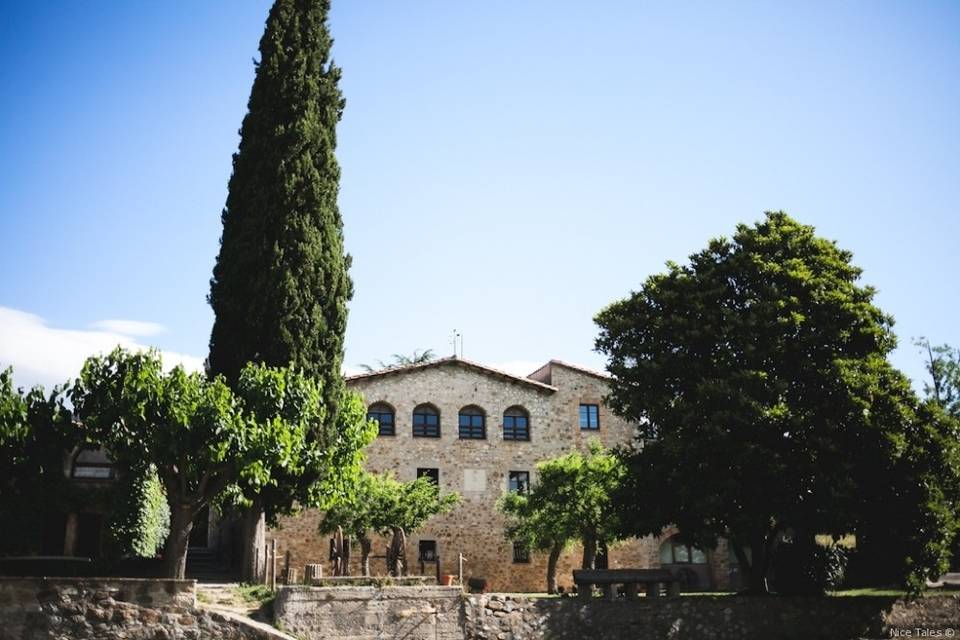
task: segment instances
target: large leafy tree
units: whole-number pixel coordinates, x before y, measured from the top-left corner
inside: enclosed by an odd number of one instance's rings
[[[336,128],[345,104],[338,85],[342,72],[331,60],[332,39],[327,26],[329,0],[277,0],[269,13],[248,107],[240,132],[240,146],[234,158],[226,205],[222,214],[223,232],[220,251],[214,269],[209,300],[216,316],[210,343],[210,369],[233,383],[247,362],[263,362],[275,366],[293,365],[321,381],[328,404],[335,404],[338,398],[347,308],[352,289],[348,273],[349,259],[344,253],[341,216],[337,204],[340,170],[335,156]]]
[[[852,255],[779,211],[754,226],[740,225],[732,239],[716,239],[684,265],[669,263],[667,272],[649,277],[640,290],[604,309],[596,318],[601,329],[596,348],[609,357],[608,369],[613,376],[609,401],[614,411],[639,425],[642,449],[628,457],[632,472],[628,481],[626,519],[632,533],[652,533],[673,522],[689,542],[711,547],[720,535],[728,537],[752,591],[764,592],[773,554],[784,531],[791,529],[797,535],[850,532],[863,523],[863,499],[892,491],[889,481],[871,487],[865,478],[882,478],[881,469],[896,465],[906,454],[930,449],[931,441],[915,413],[916,400],[885,358],[896,345],[891,319],[873,304],[874,289],[859,285],[861,270],[852,264]]]
[[[226,204],[222,214],[223,231],[208,298],[216,316],[210,340],[209,368],[212,374],[222,374],[233,386],[248,361],[282,367],[290,364],[319,380],[327,410],[327,418],[310,437],[324,447],[337,437],[334,422],[342,392],[343,340],[352,285],[348,273],[350,259],[344,252],[341,216],[337,204],[340,171],[335,155],[337,125],[345,104],[338,85],[342,71],[331,60],[332,39],[326,23],[330,0],[275,0],[259,48],[261,54],[242,127],[240,145],[234,157]],[[289,497],[304,494],[318,479],[309,466],[286,487],[278,483],[269,495],[253,495],[245,522],[248,549],[262,540],[265,522],[275,517],[274,497],[285,503]],[[244,563],[245,579],[252,579],[263,570],[248,550]]]
[[[547,591],[553,594],[557,588],[557,565],[561,552],[575,540],[579,540],[583,548],[582,568],[594,568],[598,546],[615,542],[620,536],[619,511],[614,501],[616,490],[624,478],[626,470],[618,457],[605,450],[596,442],[590,442],[588,453],[576,452],[539,463],[537,467],[537,482],[525,492],[511,492],[504,495],[499,502],[499,508],[508,517],[506,532],[508,539],[525,543],[534,549],[548,552]]]
[[[178,366],[165,374],[157,351],[131,353],[119,348],[107,355],[89,358],[71,392],[71,399],[90,439],[103,445],[120,464],[137,469],[151,464],[163,484],[170,509],[170,531],[164,551],[165,573],[170,577],[184,577],[188,542],[195,515],[222,495],[231,485],[267,487],[285,475],[297,473],[311,453],[306,436],[313,422],[323,417],[323,404],[318,386],[313,380],[289,368],[280,370],[251,365],[242,370],[237,384],[242,393],[235,395],[220,376],[210,380],[198,373],[188,373]]]
[[[507,518],[506,536],[509,540],[527,545],[530,549],[548,553],[548,559],[546,580],[548,593],[557,593],[557,567],[561,553],[572,544],[577,537],[577,524],[572,511],[566,508],[572,497],[566,494],[569,483],[563,482],[558,483],[555,476],[545,482],[541,482],[528,492],[509,492],[500,499],[498,506]]]
[[[73,423],[71,411],[66,407],[63,387],[56,387],[48,393],[38,386],[26,391],[14,387],[12,369],[0,370],[0,523],[0,553],[21,554],[41,552],[47,516],[64,511],[75,497],[66,477],[71,455],[76,453],[83,440]]]
[[[410,482],[397,481],[392,475],[365,472],[361,474],[353,488],[343,499],[332,502],[325,512],[319,528],[321,533],[328,534],[341,529],[348,536],[358,541],[361,548],[361,569],[364,576],[370,576],[369,560],[372,549],[372,535],[390,535],[399,530],[409,534],[419,529],[432,517],[449,511],[461,500],[458,493],[441,494],[438,487],[430,478],[422,477]]]
[[[12,387],[12,370],[0,371],[0,461],[0,520],[8,526],[0,527],[0,554],[62,553],[65,515],[83,508],[98,507],[110,514],[104,555],[115,558],[129,556],[153,557],[163,544],[169,530],[169,512],[162,487],[151,465],[126,466],[118,465],[118,481],[109,487],[82,486],[68,480],[75,460],[83,449],[100,447],[74,422],[72,412],[66,405],[66,387],[56,387],[47,395],[40,386],[26,392]]]
[[[276,525],[278,516],[292,513],[304,506],[321,508],[351,500],[357,478],[362,471],[363,449],[376,437],[377,429],[376,423],[367,419],[365,403],[360,395],[343,388],[331,435],[321,441],[316,436],[319,421],[326,420],[325,406],[313,381],[300,376],[291,379],[288,369],[282,370],[251,364],[246,368],[237,385],[236,393],[254,419],[265,424],[277,421],[290,423],[301,422],[304,426],[302,447],[296,459],[281,462],[270,450],[264,450],[261,464],[270,466],[270,473],[264,482],[260,474],[244,475],[228,489],[224,502],[245,507],[256,506],[246,510],[248,532],[259,530],[252,518],[262,518],[267,524]],[[244,558],[257,558],[257,548],[263,544],[262,535],[250,535],[244,539]],[[248,575],[249,580],[258,577],[255,573]]]

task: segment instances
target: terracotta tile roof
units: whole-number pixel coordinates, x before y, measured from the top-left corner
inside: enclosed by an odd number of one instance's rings
[[[362,381],[371,378],[408,373],[434,367],[453,365],[461,366],[514,383],[530,386],[542,391],[551,393],[557,391],[556,387],[529,378],[516,375],[475,362],[453,356],[433,360],[425,363],[387,368],[372,372],[353,375],[345,377],[347,382]]]
[[[580,366],[556,359],[552,359],[548,364],[557,365],[576,371],[596,377],[602,378],[603,379],[608,380],[612,377],[607,372],[599,371]]]
[[[556,359],[552,359],[528,375],[528,378],[540,380],[546,379],[550,379],[549,369],[554,366],[559,366],[581,373],[602,379],[608,381],[612,378],[610,375],[604,372],[597,371]]]

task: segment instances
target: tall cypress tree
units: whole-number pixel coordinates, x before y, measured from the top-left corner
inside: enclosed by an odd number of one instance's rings
[[[340,171],[335,155],[336,131],[345,103],[338,85],[342,73],[329,57],[333,40],[326,25],[330,0],[276,0],[268,17],[246,115],[240,131],[241,139],[233,164],[226,205],[222,213],[223,232],[208,299],[216,315],[210,341],[209,373],[223,374],[232,385],[248,360],[279,367],[291,364],[320,381],[327,409],[326,433],[333,430],[343,384],[341,371],[348,300],[352,297],[349,256],[344,253],[341,216],[337,204]],[[294,500],[301,500],[317,477],[307,473],[257,496],[248,496],[254,505],[245,513],[244,579],[255,580],[263,575],[262,548],[265,521],[288,509]],[[317,441],[324,442],[324,433],[317,433]]]
[[[223,232],[208,299],[216,315],[210,342],[209,368],[234,382],[248,360],[282,367],[290,363],[322,381],[329,408],[334,408],[342,383],[341,370],[348,301],[353,293],[348,271],[350,259],[344,252],[341,216],[337,204],[340,171],[335,155],[336,131],[345,103],[338,85],[342,71],[330,60],[332,40],[326,23],[330,0],[277,0],[271,9],[260,45],[261,55],[242,127],[239,149],[234,157],[227,201],[222,214]]]

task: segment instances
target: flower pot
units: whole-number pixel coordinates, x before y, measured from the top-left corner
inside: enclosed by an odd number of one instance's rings
[[[443,586],[452,586],[455,580],[455,576],[451,574],[442,574],[440,580],[440,584]]]

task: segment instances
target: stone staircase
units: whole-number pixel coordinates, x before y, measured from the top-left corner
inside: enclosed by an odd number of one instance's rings
[[[194,579],[201,583],[221,583],[236,582],[239,578],[239,572],[229,567],[217,557],[215,550],[197,547],[191,547],[188,551],[186,569],[186,578]]]

